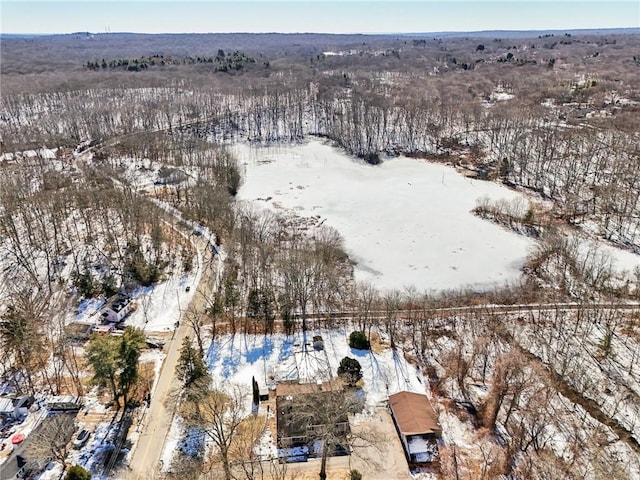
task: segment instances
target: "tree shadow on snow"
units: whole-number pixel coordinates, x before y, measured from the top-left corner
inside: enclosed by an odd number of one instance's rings
[[[232,334],[228,343],[229,347],[227,353],[222,360],[222,374],[223,378],[229,378],[238,371],[238,368],[241,361],[242,356],[241,352],[241,348],[237,348],[235,344],[236,336],[235,334]]]
[[[221,341],[219,337],[213,341],[209,347],[206,356],[209,372],[213,372],[219,364],[222,369],[221,375],[225,378],[227,378],[234,374],[238,369],[238,365],[241,359],[240,350],[235,348],[235,335],[231,335],[225,342]]]
[[[267,361],[273,352],[274,348],[274,344],[273,340],[270,335],[268,336],[263,336],[261,342],[259,341],[260,337],[254,336],[255,344],[250,347],[247,342],[246,348],[246,352],[245,357],[247,362],[252,364],[260,360]]]
[[[408,370],[406,361],[400,355],[397,349],[393,349],[393,357],[396,374],[396,378],[398,386],[398,391],[406,390],[410,389],[410,382],[409,378],[410,374]]]
[[[293,355],[293,350],[296,339],[296,336],[288,336],[283,339],[278,356],[278,361],[279,363],[287,359]]]

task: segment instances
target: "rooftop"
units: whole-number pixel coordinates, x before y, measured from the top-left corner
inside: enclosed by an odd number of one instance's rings
[[[432,433],[436,434],[441,432],[441,428],[437,420],[437,416],[427,396],[422,394],[404,391],[389,396],[389,401],[391,408],[399,429],[406,436]]]
[[[131,300],[128,296],[121,294],[117,294],[108,299],[103,311],[104,316],[104,310],[109,309],[116,313],[120,311],[124,308],[129,304]]]
[[[340,378],[336,378],[329,381],[313,383],[283,382],[279,382],[276,387],[276,397],[287,396],[305,395],[318,392],[339,391],[344,389],[342,380]]]
[[[307,404],[319,405],[326,401],[330,401],[336,395],[343,395],[344,389],[341,381],[335,379],[324,383],[311,383],[301,384],[293,382],[279,383],[276,389],[276,415],[278,444],[279,448],[301,446],[307,444],[313,436],[308,432],[316,425],[323,425],[323,415],[318,416],[318,412],[312,408],[307,408],[307,415],[298,416],[297,412]],[[348,419],[346,414],[341,418],[334,419],[336,434],[346,435],[348,431]]]

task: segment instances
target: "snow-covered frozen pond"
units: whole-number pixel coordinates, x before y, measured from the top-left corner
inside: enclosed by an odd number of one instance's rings
[[[313,140],[301,145],[270,147],[253,147],[243,144],[234,145],[231,150],[245,166],[246,180],[239,192],[239,199],[256,202],[263,207],[288,210],[307,217],[318,215],[343,235],[348,254],[356,263],[356,280],[367,280],[382,289],[401,288],[412,285],[421,290],[441,290],[469,286],[480,290],[519,278],[520,269],[533,241],[475,216],[470,212],[480,197],[512,199],[519,194],[497,184],[466,178],[450,167],[402,157],[390,159],[378,166],[367,165],[318,140]]]

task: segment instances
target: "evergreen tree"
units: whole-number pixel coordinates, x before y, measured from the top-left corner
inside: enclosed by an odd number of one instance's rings
[[[338,375],[344,378],[348,385],[353,386],[362,378],[362,369],[360,363],[355,359],[348,357],[344,357],[341,361],[337,371]]]
[[[176,372],[184,387],[188,388],[200,380],[208,378],[208,372],[201,355],[199,353],[192,345],[191,340],[185,336],[180,351],[180,356],[176,368]]]
[[[349,339],[349,346],[355,349],[370,350],[370,343],[365,333],[361,331],[355,331],[350,334]]]
[[[82,272],[76,271],[73,275],[73,281],[74,285],[77,289],[80,295],[86,298],[91,298],[96,296],[99,292],[99,288],[100,286],[90,270],[87,269]]]
[[[120,369],[119,380],[120,392],[124,398],[125,405],[127,404],[129,391],[138,379],[138,363],[141,352],[146,344],[146,338],[142,330],[131,327],[127,327],[123,335],[120,340],[119,351],[119,365]]]
[[[138,379],[138,363],[141,352],[146,344],[146,339],[142,330],[131,327],[127,327],[122,337],[116,337],[108,335],[95,335],[88,344],[86,351],[87,360],[94,370],[93,383],[97,385],[110,387],[115,402],[123,395],[126,406],[129,392]]]
[[[259,398],[259,387],[257,382],[253,376],[252,377],[253,400],[253,404],[257,407],[259,404],[260,399]]]
[[[117,401],[119,394],[116,382],[118,366],[117,355],[119,338],[108,335],[94,335],[87,345],[86,352],[87,361],[92,367],[94,371],[92,382],[97,385],[110,388],[114,401]]]
[[[111,274],[108,274],[103,280],[101,284],[101,288],[104,294],[108,297],[110,297],[118,293],[118,288],[115,277]]]
[[[65,480],[91,480],[91,473],[82,467],[78,465],[73,465],[75,466],[70,467],[65,477]]]

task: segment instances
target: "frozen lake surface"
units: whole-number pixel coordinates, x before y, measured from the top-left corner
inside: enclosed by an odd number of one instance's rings
[[[301,145],[271,147],[254,147],[243,144],[234,145],[231,149],[245,167],[245,182],[239,192],[239,198],[278,211],[286,210],[305,217],[318,215],[343,235],[348,254],[357,264],[355,274],[357,280],[367,280],[381,289],[400,289],[413,285],[419,290],[442,290],[468,286],[477,289],[486,289],[517,279],[521,274],[521,267],[533,241],[473,215],[471,211],[480,197],[513,199],[520,194],[494,183],[466,178],[451,167],[403,157],[392,158],[377,166],[366,165],[317,139]]]

